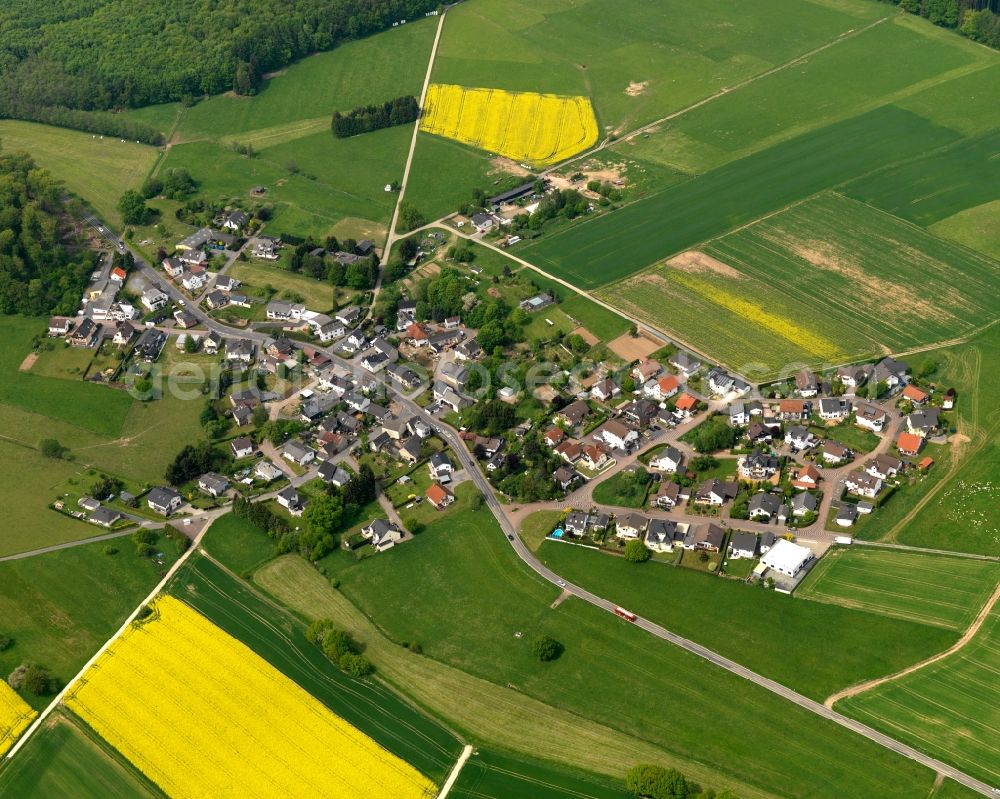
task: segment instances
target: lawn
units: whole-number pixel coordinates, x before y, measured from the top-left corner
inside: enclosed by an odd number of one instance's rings
[[[814,567],[796,591],[796,596],[856,608],[962,632],[971,624],[991,594],[1000,576],[1000,565],[995,562],[858,546],[847,548],[834,548]]]
[[[160,155],[155,148],[132,141],[122,142],[119,138],[98,136],[73,130],[14,120],[1,120],[0,125],[0,140],[5,151],[27,150],[39,166],[48,170],[57,178],[63,181],[68,191],[90,203],[101,217],[113,225],[121,223],[116,206],[121,194],[128,189],[139,187]]]
[[[646,497],[651,484],[631,479],[623,470],[597,483],[593,490],[593,502],[603,505],[623,507],[642,508],[645,504]]]
[[[275,542],[262,530],[246,520],[229,513],[214,521],[204,537],[202,544],[209,554],[231,571],[247,578],[252,572],[277,554]]]
[[[465,765],[450,795],[462,799],[481,799],[485,797],[530,797],[534,799],[629,799],[635,795],[625,791],[621,782],[615,782],[555,768],[549,765],[487,750],[478,750]]]
[[[42,728],[37,731],[21,751],[0,772],[0,795],[28,799],[55,799],[60,796],[75,799],[164,799],[165,795],[111,751],[99,742],[67,711],[57,711]]]
[[[996,678],[1000,665],[1000,605],[993,610],[973,639],[958,652],[903,677],[837,703],[836,709],[879,729],[992,785],[1000,784],[1000,737],[995,733],[1000,725],[1000,682]]]
[[[498,194],[510,184],[517,185],[524,180],[509,176],[502,168],[492,166],[482,153],[458,142],[420,132],[406,188],[406,200],[414,205],[427,220],[434,220],[456,212],[459,207],[471,202],[473,189],[480,189],[489,194]]]
[[[354,680],[330,662],[319,648],[305,640],[305,626],[291,614],[280,609],[260,596],[252,587],[240,583],[234,575],[206,558],[196,557],[183,567],[170,588],[171,593],[191,605],[211,621],[242,642],[314,696],[339,716],[433,779],[440,781],[450,769],[461,748],[458,741],[440,725],[373,680]]]
[[[156,584],[176,557],[175,545],[162,539],[159,546],[164,556],[163,565],[137,555],[135,547],[127,537],[111,543],[120,551],[113,555],[105,554],[106,543],[89,544],[20,560],[0,562],[0,621],[3,632],[14,640],[14,645],[0,654],[0,674],[8,674],[21,662],[35,662],[47,668],[63,684],[70,680],[94,653],[114,632]],[[51,698],[24,696],[29,703],[40,710]],[[101,532],[98,527],[77,525],[93,534]]]
[[[296,555],[276,559],[255,573],[254,581],[271,595],[308,619],[331,618],[365,642],[365,654],[376,664],[378,676],[448,721],[451,727],[462,730],[464,737],[584,770],[620,777],[623,765],[638,761],[671,762],[671,756],[650,744],[477,677],[428,657],[418,657],[389,639],[312,566]],[[708,777],[714,774],[698,765],[687,773]]]
[[[585,219],[522,249],[517,253],[551,273],[583,287],[603,286],[671,255],[831,187],[895,161],[903,161],[959,139],[959,135],[911,113],[887,106],[785,141],[668,188],[614,212]]]
[[[521,524],[518,533],[532,551],[537,551],[545,539],[555,528],[558,521],[563,515],[563,511],[538,511],[527,516]]]
[[[69,380],[83,380],[86,373],[97,352],[92,348],[72,347],[67,342],[60,340],[46,340],[39,351],[38,358],[30,369],[30,374]]]
[[[7,404],[106,436],[118,436],[133,401],[127,393],[102,386],[81,381],[70,381],[19,370],[19,366],[31,350],[34,337],[45,332],[45,320],[16,316],[0,316],[0,331],[5,343],[0,353],[0,404]],[[45,436],[44,427],[35,427],[30,438],[32,445]]]
[[[857,454],[861,455],[874,451],[879,444],[881,439],[877,434],[858,426],[850,421],[828,426],[821,419],[818,423],[810,425],[810,430],[818,437],[836,441],[848,447]]]
[[[833,364],[875,356],[887,349],[899,351],[968,333],[997,316],[997,295],[988,288],[998,279],[996,262],[858,202],[830,193],[826,193],[716,240],[701,249],[710,259],[694,262],[672,261],[603,290],[602,297],[632,314],[674,332],[724,362],[760,377],[777,375],[792,363]],[[908,255],[904,260],[894,255],[903,247]]]
[[[969,247],[1000,261],[1000,227],[995,223],[1000,216],[1000,200],[995,200],[959,212],[932,224],[928,229],[936,235]]]
[[[412,542],[360,562],[344,555],[333,572],[346,596],[396,641],[418,641],[426,655],[499,685],[514,685],[519,692],[638,737],[672,752],[675,765],[713,788],[723,779],[742,781],[741,796],[764,790],[777,795],[912,797],[929,791],[932,774],[920,767],[671,646],[652,641],[646,633],[572,597],[552,608],[559,591],[522,568],[487,510],[463,512],[429,528]],[[955,639],[948,632],[871,615],[870,619],[906,631],[896,652],[885,646],[885,630],[876,650],[883,657],[906,663]],[[547,633],[563,643],[566,651],[557,661],[542,665],[531,655],[531,641]],[[694,761],[712,763],[719,777],[704,779],[704,771],[690,769]],[[791,652],[753,654],[752,658],[790,658],[800,646],[796,643]],[[737,635],[729,611],[719,635]],[[836,662],[843,654],[839,645],[837,658],[817,652],[802,657]],[[756,639],[738,653],[742,661],[762,645]],[[828,681],[835,686],[855,676],[845,669]],[[397,612],[415,597],[420,597],[417,613]],[[641,680],[646,701],[636,705],[636,680]],[[760,747],[759,740],[783,740],[781,748]],[[824,688],[813,674],[796,678]],[[736,583],[718,582],[735,590],[751,590]],[[820,628],[810,626],[802,635],[817,636]],[[774,626],[788,629],[782,613]],[[636,679],[622,680],[623,668]],[[781,732],[795,729],[793,739]]]
[[[599,552],[550,542],[542,545],[539,556],[561,576],[775,680],[819,700],[848,685],[896,671],[948,647],[958,638],[954,632],[844,607],[799,601],[784,595],[652,562],[638,565]],[[831,659],[823,642],[836,642],[838,656]]]
[[[335,304],[336,289],[330,284],[284,268],[255,261],[243,262],[236,260],[226,273],[242,281],[247,288],[263,290],[269,286],[277,290],[280,295],[287,297],[298,297],[302,303],[312,310],[322,312],[331,310]]]

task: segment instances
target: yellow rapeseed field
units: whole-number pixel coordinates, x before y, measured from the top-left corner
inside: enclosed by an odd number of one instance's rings
[[[753,303],[729,293],[709,283],[686,274],[674,273],[672,278],[720,306],[729,310],[767,332],[783,338],[824,359],[835,360],[845,357],[834,343],[785,318],[770,312]]]
[[[67,705],[172,798],[177,799],[288,799],[416,799],[435,795],[435,786],[419,772],[336,715],[252,651],[174,597],[158,598],[153,618],[128,630],[94,665],[71,693]]]
[[[17,738],[31,722],[36,714],[7,683],[0,680],[0,756],[6,753],[15,742]]]
[[[513,159],[539,165],[555,163],[582,151],[596,142],[598,133],[596,119],[589,99],[581,96],[564,96],[483,88],[470,88],[447,84],[431,84],[426,95],[420,126],[422,130],[466,143]]]

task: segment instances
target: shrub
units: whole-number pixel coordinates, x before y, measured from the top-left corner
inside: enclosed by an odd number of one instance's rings
[[[631,562],[638,563],[647,561],[651,557],[651,552],[642,540],[638,539],[634,539],[627,542],[625,546],[624,554],[626,559]]]

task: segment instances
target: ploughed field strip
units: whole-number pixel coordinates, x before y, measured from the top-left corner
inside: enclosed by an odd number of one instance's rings
[[[353,799],[392,797],[420,799],[434,792],[434,784],[413,768],[336,715],[253,652],[173,596],[157,599],[151,619],[129,629],[95,664],[68,696],[67,705],[173,799],[227,796],[235,784],[248,797],[296,796]]]
[[[420,124],[421,130],[455,140],[520,161],[541,165],[551,164],[572,156],[595,143],[597,139],[597,125],[590,99],[579,96],[570,97],[530,92],[510,92],[499,89],[473,88],[443,84],[431,84],[428,89]]]
[[[931,755],[956,766],[990,784],[1000,785],[1000,606],[996,606],[973,639],[956,653],[907,675],[837,703],[836,709],[875,727]]]
[[[834,550],[825,556],[796,591],[797,596],[861,609],[962,631],[970,625],[990,596],[1000,576],[1000,564],[993,562],[860,547]]]
[[[854,200],[828,192],[713,241],[698,251],[688,252],[600,292],[600,296],[638,318],[674,333],[727,364],[766,377],[788,362],[837,363],[961,337],[990,322],[1000,310],[1000,299],[993,288],[1000,277],[1000,263]]]

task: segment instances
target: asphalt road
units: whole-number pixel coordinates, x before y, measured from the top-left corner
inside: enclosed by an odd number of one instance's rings
[[[703,646],[680,636],[653,622],[637,617],[633,624],[658,638],[679,647],[715,665],[747,680],[815,714],[952,779],[986,796],[997,796],[992,787],[962,771],[870,727],[830,709]],[[388,390],[394,401],[409,413],[427,422],[452,449],[461,465],[484,496],[486,504],[497,520],[508,542],[521,561],[543,579],[578,598],[610,613],[614,613],[615,604],[579,586],[567,582],[537,559],[516,533],[477,462],[470,454],[454,429],[446,425],[397,390],[387,381]],[[185,298],[177,288],[136,255],[136,265],[175,299],[185,299],[185,307],[207,327],[224,336],[250,339],[260,342],[268,336],[257,331],[236,329],[221,324]],[[313,344],[314,349],[325,354],[341,366],[353,371],[358,367],[327,348]]]

